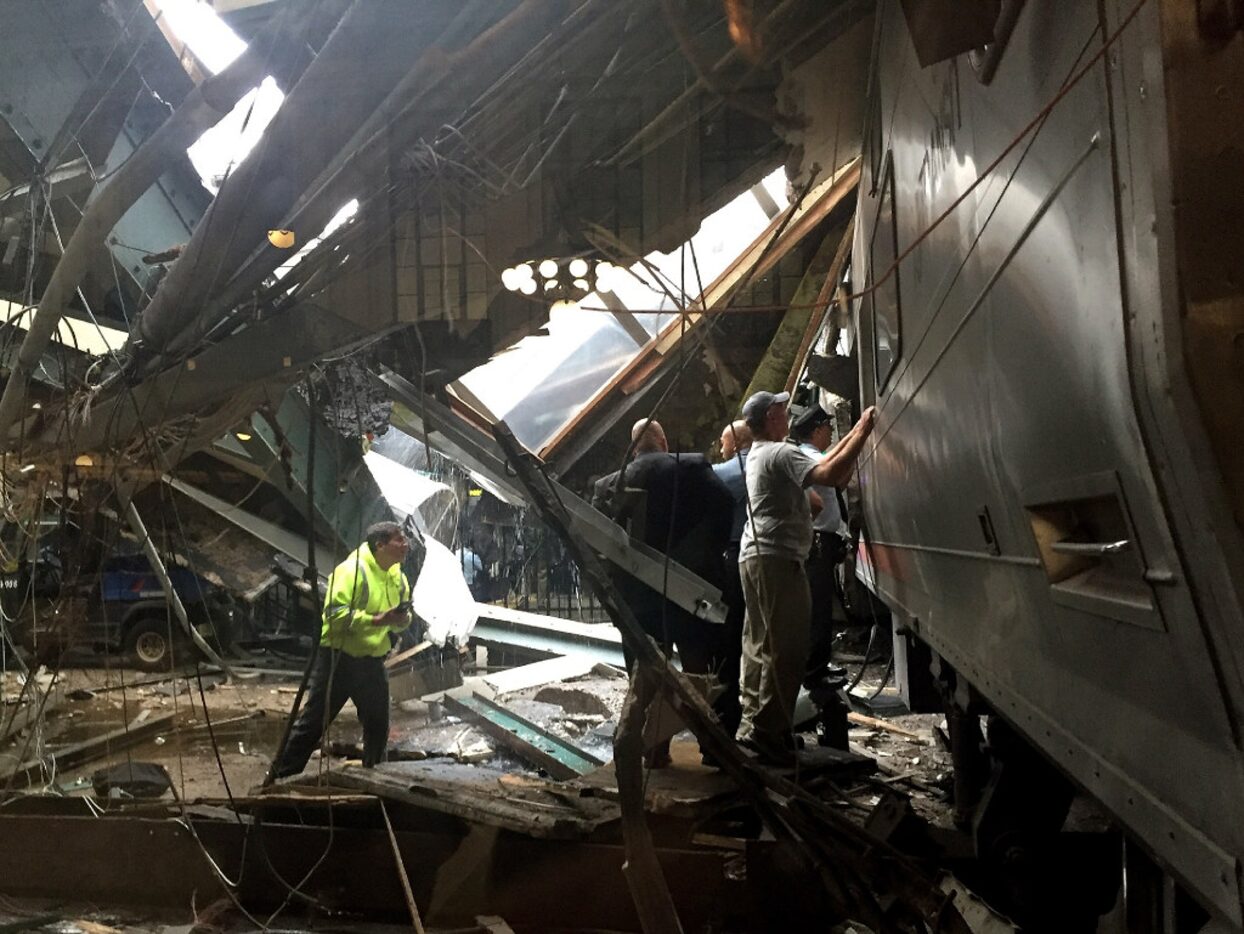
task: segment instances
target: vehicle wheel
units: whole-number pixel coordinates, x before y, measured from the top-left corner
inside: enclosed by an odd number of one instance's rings
[[[168,621],[154,617],[139,620],[130,628],[126,638],[126,648],[140,670],[155,672],[167,671],[171,668],[174,658],[174,644],[170,642]]]

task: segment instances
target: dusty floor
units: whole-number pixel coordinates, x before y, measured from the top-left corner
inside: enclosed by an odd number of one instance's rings
[[[10,765],[21,751],[25,762],[38,757],[46,750],[78,742],[124,727],[149,711],[148,718],[170,712],[174,717],[172,727],[144,742],[95,761],[65,775],[42,774],[43,788],[54,784],[69,791],[77,780],[104,766],[128,760],[153,762],[165,766],[179,794],[187,798],[224,796],[227,788],[241,794],[264,778],[296,689],[297,675],[263,675],[224,684],[217,675],[204,675],[202,696],[194,673],[161,676],[129,669],[68,669],[59,673],[54,693],[60,695],[59,705],[46,718],[42,728],[1,750],[2,761]],[[21,689],[16,673],[4,674],[4,695],[10,699]],[[218,764],[208,727],[209,717],[216,737]]]
[[[202,688],[192,672],[160,676],[125,668],[64,669],[57,677],[59,704],[38,729],[0,747],[0,765],[30,761],[56,749],[118,729],[138,718],[173,713],[173,726],[144,742],[58,775],[44,769],[32,788],[70,792],[89,786],[90,774],[106,765],[132,760],[158,763],[167,769],[178,795],[188,800],[245,794],[264,780],[297,690],[299,672],[253,674],[224,683],[219,675],[203,675]],[[944,721],[937,715],[892,714],[897,699],[892,687],[879,692],[878,708],[867,713],[894,727],[890,730],[852,723],[850,735],[852,750],[877,759],[878,776],[850,791],[858,811],[874,804],[889,786],[910,795],[917,811],[930,819],[946,821],[950,758],[937,734]],[[607,762],[612,756],[612,733],[625,693],[625,678],[597,674],[552,686],[533,687],[497,697],[504,705]],[[503,751],[479,729],[448,714],[437,706],[411,700],[392,706],[390,748],[414,755],[445,756],[469,763],[489,763],[518,771],[529,767]],[[358,744],[361,734],[350,704],[333,725],[329,740],[347,746]],[[17,674],[3,674],[3,695],[10,700],[21,690]],[[858,697],[872,695],[880,684],[866,676],[854,692]]]
[[[89,795],[91,774],[105,765],[133,760],[158,763],[166,768],[179,798],[188,801],[246,795],[262,782],[283,731],[301,673],[297,671],[255,673],[226,682],[218,675],[203,675],[202,686],[192,672],[159,676],[130,669],[110,667],[67,669],[57,674],[52,711],[38,728],[0,745],[0,770],[18,760],[25,762],[136,722],[172,714],[172,724],[140,744],[59,774],[44,768],[29,791]],[[943,823],[948,822],[949,755],[939,741],[942,717],[898,713],[895,691],[878,683],[883,670],[870,668],[856,689],[856,697],[878,696],[876,704],[860,712],[885,724],[854,723],[850,730],[851,750],[875,758],[879,771],[829,786],[828,799],[860,823],[891,788],[909,796],[918,814]],[[623,673],[601,669],[587,675],[498,695],[496,701],[606,762],[612,758],[612,735],[628,684]],[[445,756],[477,767],[482,777],[500,770],[499,782],[521,781],[535,769],[501,748],[475,726],[448,714],[443,705],[403,700],[391,709],[390,749],[416,758]],[[187,916],[106,910],[91,905],[46,904],[0,898],[0,928],[45,930],[57,934],[114,934],[121,931],[149,934],[205,934],[210,928],[186,926]],[[686,732],[675,743],[675,767],[653,780],[650,790],[672,783],[671,807],[688,791],[722,776],[701,764],[694,738]],[[352,708],[347,706],[329,735],[346,757],[361,735]],[[2,674],[3,697],[10,701],[23,689],[16,673]],[[240,916],[211,929],[253,928]],[[612,784],[611,766],[585,779]],[[379,934],[396,929],[386,925],[365,925]],[[323,763],[313,758],[308,771],[316,771]],[[44,673],[40,681],[45,689],[52,676]],[[805,742],[815,744],[815,734],[808,733]],[[216,744],[206,725],[210,717]]]

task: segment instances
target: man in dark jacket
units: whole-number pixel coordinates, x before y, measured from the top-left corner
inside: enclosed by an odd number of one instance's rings
[[[630,530],[632,535],[719,588],[725,583],[724,553],[729,542],[734,504],[733,497],[702,454],[670,454],[664,431],[656,421],[644,419],[635,424],[632,433],[636,456],[623,472],[620,500],[612,503],[612,517]],[[706,622],[664,598],[658,591],[627,575],[619,575],[618,588],[646,632],[667,650],[676,646],[685,673],[714,673],[719,666],[718,624]],[[597,494],[618,487],[616,474],[597,481]],[[653,765],[668,764],[668,746],[653,752]],[[633,661],[624,646],[629,669]]]

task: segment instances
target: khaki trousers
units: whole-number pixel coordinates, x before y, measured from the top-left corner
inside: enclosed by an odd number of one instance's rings
[[[803,563],[795,560],[759,556],[747,559],[739,563],[746,606],[742,644],[742,669],[740,691],[742,717],[738,738],[788,745],[795,705],[809,651],[811,609],[811,594]]]

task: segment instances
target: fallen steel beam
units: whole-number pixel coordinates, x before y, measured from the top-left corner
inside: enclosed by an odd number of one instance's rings
[[[666,596],[669,601],[706,621],[720,623],[726,618],[720,590],[682,566],[643,543],[629,537],[623,529],[564,486],[552,481],[557,498],[569,515],[573,530],[610,563]],[[384,369],[378,378],[393,397],[426,423],[423,428],[438,441],[445,439],[451,452],[520,502],[530,503],[529,498],[514,483],[507,466],[507,460],[497,443],[396,373]]]
[[[167,484],[277,551],[300,563],[305,563],[307,556],[306,539],[230,503],[166,474],[163,481]],[[336,560],[329,550],[317,544],[316,549],[318,567],[327,569],[335,565]]]
[[[558,535],[635,655],[637,677],[658,678],[706,752],[712,755],[747,794],[764,824],[779,842],[789,846],[802,866],[820,878],[830,903],[847,917],[860,918],[876,930],[894,927],[883,918],[894,907],[883,908],[882,902],[901,901],[912,918],[933,919],[946,930],[965,931],[962,919],[918,866],[893,849],[880,847],[856,825],[796,784],[770,772],[746,756],[720,724],[710,706],[686,676],[675,670],[617,593],[603,565],[573,528],[571,519],[541,461],[523,447],[503,421],[494,426],[495,436],[522,484],[552,530]]]
[[[596,661],[619,667],[624,667],[621,634],[612,624],[590,624],[550,617],[486,603],[477,603],[478,620],[471,634],[472,641],[489,645],[510,646],[558,656],[586,656]]]
[[[443,702],[448,710],[456,715],[474,720],[483,731],[528,761],[544,770],[553,778],[563,780],[579,777],[601,766],[604,762],[504,707],[477,694],[457,699],[447,694]]]
[[[150,536],[142,519],[131,498],[126,494],[125,517],[133,533],[138,537],[140,545],[163,589],[168,603],[182,628],[196,648],[212,662],[223,670],[227,678],[232,676],[230,667],[201,636],[189,619],[186,609],[169,576],[163,559]]]

